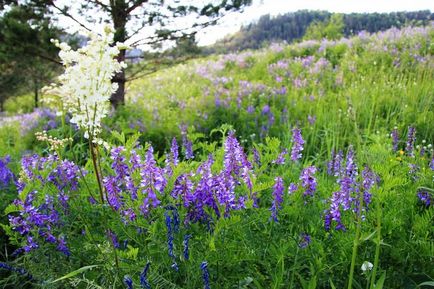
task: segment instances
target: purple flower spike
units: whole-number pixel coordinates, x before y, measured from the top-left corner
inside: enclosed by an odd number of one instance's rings
[[[302,233],[300,237],[299,247],[302,249],[304,249],[308,247],[308,246],[311,242],[311,237],[306,233]]]
[[[398,151],[399,137],[397,127],[395,127],[392,132],[391,135],[392,139],[393,151],[396,152]]]
[[[10,157],[9,156],[5,156],[2,160],[0,157],[0,189],[8,186],[15,178],[14,174],[12,172],[7,166],[10,161]]]
[[[292,131],[293,147],[292,145],[291,155],[291,159],[292,161],[296,161],[302,158],[302,156],[303,146],[305,142],[304,141],[301,134],[301,130],[299,128],[295,127]]]
[[[176,138],[174,138],[172,139],[171,150],[171,160],[174,166],[177,166],[179,162],[178,144],[177,143]]]
[[[302,183],[302,186],[305,190],[306,191],[302,194],[306,197],[307,196],[313,196],[316,190],[317,184],[316,178],[314,176],[317,170],[315,166],[311,166],[304,169],[303,170],[300,176],[300,179]]]
[[[201,270],[202,270],[202,274],[204,285],[204,289],[211,289],[210,285],[209,276],[208,265],[206,261],[203,261],[200,266]]]
[[[432,204],[432,196],[426,191],[419,191],[417,195],[422,204],[426,207],[430,207]]]
[[[408,156],[413,157],[414,157],[414,148],[416,140],[416,129],[413,127],[412,126],[408,127],[407,141],[406,144],[406,152]]]
[[[280,176],[275,178],[275,183],[273,187],[273,201],[271,209],[270,207],[271,215],[272,219],[276,222],[278,221],[277,215],[277,211],[280,209],[281,205],[283,202],[283,197],[284,187],[283,180]]]

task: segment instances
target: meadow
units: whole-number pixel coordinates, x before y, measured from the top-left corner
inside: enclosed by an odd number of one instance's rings
[[[0,287],[5,288],[321,288],[434,288],[434,29],[433,25],[425,27],[409,27],[370,34],[363,32],[354,37],[337,40],[305,41],[288,45],[275,43],[266,48],[194,60],[134,81],[128,85],[126,105],[113,111],[106,104],[108,100],[86,99],[85,86],[93,87],[91,82],[82,84],[83,75],[102,81],[98,88],[110,93],[110,77],[105,83],[99,75],[103,69],[108,76],[119,68],[107,51],[89,48],[87,62],[70,62],[62,87],[48,91],[45,108],[0,119],[0,224]],[[75,98],[89,103],[91,117],[72,104]],[[72,100],[53,97],[58,91],[77,95]],[[103,66],[91,60],[95,51],[104,57]]]

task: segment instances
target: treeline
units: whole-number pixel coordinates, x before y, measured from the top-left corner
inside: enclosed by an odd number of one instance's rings
[[[223,52],[259,48],[265,44],[276,41],[282,41],[291,42],[303,38],[309,26],[315,23],[328,22],[334,13],[323,11],[314,11],[302,10],[273,17],[269,15],[264,15],[256,22],[243,27],[236,33],[219,41],[214,45],[207,48],[207,53]],[[405,25],[427,25],[430,21],[434,20],[434,14],[427,10],[422,11],[408,12],[378,13],[359,13],[343,14],[343,35],[348,36],[364,30],[370,32],[375,32],[395,27],[399,28]]]

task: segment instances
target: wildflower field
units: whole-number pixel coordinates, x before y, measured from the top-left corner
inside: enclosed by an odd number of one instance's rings
[[[434,30],[432,26],[392,29],[372,35],[365,33],[335,41],[306,41],[294,44],[272,44],[268,48],[195,60],[134,81],[128,87],[126,106],[111,111],[107,100],[116,88],[109,80],[124,65],[113,58],[124,45],[111,46],[110,30],[105,36],[91,35],[92,41],[78,52],[59,42],[65,72],[56,83],[46,89],[45,107],[29,114],[0,119],[0,288],[305,288],[434,288]]]

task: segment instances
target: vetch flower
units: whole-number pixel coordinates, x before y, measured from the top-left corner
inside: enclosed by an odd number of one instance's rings
[[[399,151],[398,150],[399,137],[397,127],[393,127],[395,128],[393,129],[391,135],[392,139],[393,151],[395,152]]]
[[[150,262],[147,262],[147,263],[144,268],[140,275],[140,284],[142,288],[147,289],[151,289],[151,286],[147,278],[148,270],[149,272]]]
[[[131,277],[127,275],[125,275],[123,281],[127,288],[128,289],[133,289],[133,281]]]
[[[300,239],[299,246],[300,248],[304,249],[311,243],[311,239],[310,235],[307,234],[307,233],[303,233],[300,235]]]
[[[426,191],[419,191],[417,194],[418,197],[422,204],[426,207],[430,207],[432,204],[432,196]]]
[[[188,234],[184,236],[183,243],[183,255],[185,260],[189,260],[189,241],[192,236],[191,234]]]
[[[275,183],[273,187],[273,201],[271,209],[270,207],[271,215],[272,219],[276,222],[278,221],[277,215],[277,211],[280,209],[281,205],[283,202],[283,195],[284,187],[283,180],[280,176],[275,178]]]
[[[301,130],[299,128],[295,127],[294,127],[292,131],[292,136],[293,144],[291,152],[291,160],[294,161],[300,160],[302,156],[303,146],[305,142],[304,141],[301,134]]]
[[[406,144],[406,152],[408,156],[413,157],[414,157],[414,148],[416,140],[416,129],[413,127],[412,126],[408,127],[407,141]]]
[[[10,156],[5,156],[4,158],[0,158],[0,189],[6,187],[15,179],[15,175],[13,173],[8,167],[7,165],[10,163]]]
[[[317,170],[315,166],[311,166],[302,170],[300,177],[301,183],[302,181],[302,186],[305,190],[306,191],[302,194],[306,197],[307,196],[313,196],[316,190],[317,184],[316,178],[314,176]]]
[[[204,289],[211,289],[210,285],[209,276],[208,265],[206,261],[203,261],[200,266],[201,270],[202,270],[202,274],[204,286]]]

